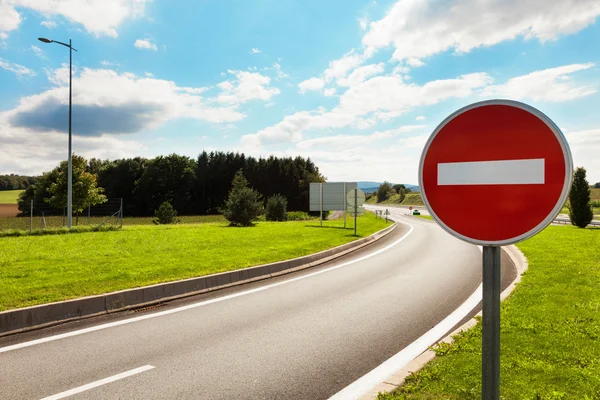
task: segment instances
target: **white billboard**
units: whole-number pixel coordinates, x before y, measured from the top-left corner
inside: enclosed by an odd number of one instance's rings
[[[347,206],[347,192],[358,187],[356,182],[328,182],[326,183],[310,183],[309,192],[309,211],[321,211],[346,210]]]

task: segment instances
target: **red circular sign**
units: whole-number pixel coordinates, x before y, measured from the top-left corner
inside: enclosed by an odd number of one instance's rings
[[[414,208],[411,206],[409,206],[409,210],[412,210]]]
[[[559,128],[546,116],[535,108],[519,102],[504,100],[492,100],[473,104],[459,110],[447,118],[435,129],[425,146],[420,160],[419,179],[423,199],[430,212],[440,225],[450,233],[468,242],[481,245],[503,245],[515,243],[537,233],[552,222],[563,206],[569,193],[573,167],[569,147]]]

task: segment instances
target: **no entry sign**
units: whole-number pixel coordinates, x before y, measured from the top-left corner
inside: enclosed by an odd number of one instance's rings
[[[571,183],[573,166],[568,144],[558,127],[543,113],[532,107],[522,103],[506,100],[492,100],[472,104],[459,110],[444,120],[434,131],[426,144],[420,161],[419,180],[424,202],[437,222],[450,233],[468,242],[481,245],[505,245],[515,243],[535,234],[552,222],[566,201]]]

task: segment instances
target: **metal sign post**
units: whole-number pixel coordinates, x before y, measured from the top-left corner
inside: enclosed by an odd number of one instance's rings
[[[346,221],[346,217],[347,211],[345,208],[344,213],[344,228],[348,227],[347,226]],[[343,196],[345,196],[347,192],[346,185],[345,181],[344,183],[344,187]],[[342,201],[345,201],[345,199],[344,197]]]
[[[323,185],[321,182],[320,187],[320,225],[322,228],[323,220]]]
[[[483,294],[482,307],[483,311],[482,322],[482,400],[499,400],[500,373],[500,296],[501,290],[500,281],[500,255],[501,247],[497,246],[483,246]]]
[[[357,233],[357,224],[358,204],[358,189],[354,189],[354,233],[355,237]]]

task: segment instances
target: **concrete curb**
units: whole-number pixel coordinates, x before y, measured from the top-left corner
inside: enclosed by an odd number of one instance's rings
[[[435,351],[428,349],[404,367],[380,383],[361,398],[361,400],[366,400],[377,399],[379,392],[389,392],[402,385],[407,377],[423,368],[426,364],[435,358]],[[515,245],[502,247],[503,251],[510,257],[517,269],[517,276],[513,282],[501,293],[501,301],[504,301],[514,290],[521,279],[522,274],[528,269],[528,261],[522,252],[516,246]],[[473,318],[436,343],[444,342],[449,344],[452,343],[456,334],[471,328],[477,324],[477,320]],[[481,317],[482,313],[481,310],[476,316]]]
[[[109,293],[0,312],[0,337],[32,330],[39,329],[72,321],[130,309],[146,307],[174,300],[269,278],[317,266],[341,257],[366,246],[388,235],[398,226],[398,222],[367,237],[310,255],[268,264],[231,271],[148,286]]]

